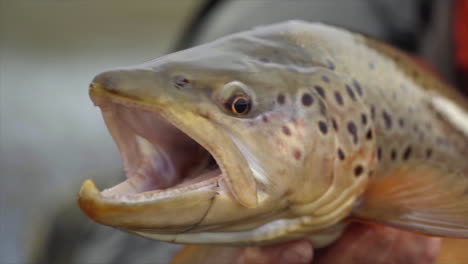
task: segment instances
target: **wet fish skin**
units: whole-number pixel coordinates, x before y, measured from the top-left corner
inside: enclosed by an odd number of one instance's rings
[[[375,221],[431,235],[468,237],[468,132],[467,103],[456,91],[425,72],[405,54],[374,40],[335,27],[298,21],[290,21],[232,35],[208,44],[165,56],[157,60],[135,67],[103,73],[95,78],[91,94],[96,104],[102,107],[114,103],[157,112],[197,141],[213,155],[224,171],[221,184],[225,189],[190,195],[208,204],[204,207],[177,211],[177,206],[184,207],[188,202],[182,193],[174,202],[167,215],[158,207],[115,204],[104,199],[87,184],[82,192],[82,208],[97,221],[152,238],[182,243],[239,244],[265,244],[307,236],[319,246],[332,242],[337,236],[324,238],[323,234],[336,232],[336,227],[353,217],[363,221]],[[240,115],[232,112],[232,105],[227,103],[237,92],[252,102],[247,113]],[[170,224],[173,215],[192,215],[196,212],[201,214],[199,221],[184,223],[182,229]],[[105,216],[109,211],[114,212],[111,219]],[[181,232],[191,224],[190,232]],[[117,219],[128,217],[124,224]],[[124,206],[130,210],[119,210]]]

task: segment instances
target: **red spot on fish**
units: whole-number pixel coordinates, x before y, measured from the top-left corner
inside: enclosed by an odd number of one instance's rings
[[[295,127],[302,127],[304,126],[304,122],[302,120],[295,118],[294,118],[290,120],[292,121],[292,122]]]
[[[268,121],[269,121],[267,116],[263,115],[265,116],[262,116],[262,119],[264,123],[268,123]]]
[[[296,160],[300,160],[301,156],[302,155],[300,150],[296,149],[293,151],[293,155]]]

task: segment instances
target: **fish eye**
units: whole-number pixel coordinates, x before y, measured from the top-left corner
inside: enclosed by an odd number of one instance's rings
[[[252,97],[252,93],[248,87],[243,83],[239,81],[234,80],[224,84],[223,88],[220,91],[219,98],[222,98],[221,102],[227,112],[232,114],[236,116],[242,116],[246,115],[251,112],[253,107],[254,97]]]
[[[237,115],[244,115],[248,113],[250,111],[251,107],[251,101],[249,97],[247,95],[243,94],[235,94],[228,99],[225,104],[225,107],[234,114]]]
[[[180,89],[190,89],[192,86],[190,80],[180,75],[176,75],[178,76],[174,76],[173,80],[175,88]]]

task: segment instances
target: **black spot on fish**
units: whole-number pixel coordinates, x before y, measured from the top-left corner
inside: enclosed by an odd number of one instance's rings
[[[376,110],[375,112],[375,106],[373,105],[371,105],[370,111],[371,115],[371,119],[374,120],[375,120],[375,114]]]
[[[370,128],[366,134],[366,139],[368,140],[372,140],[373,136],[372,130]]]
[[[404,119],[402,118],[401,117],[398,121],[400,127],[403,128],[404,126]]]
[[[406,161],[410,158],[412,150],[411,146],[408,146],[405,150],[402,156],[404,161]]]
[[[302,103],[304,106],[308,106],[312,105],[313,101],[313,99],[311,95],[307,93],[305,93],[304,95],[303,93],[302,99]]]
[[[355,167],[354,171],[354,175],[357,177],[358,177],[363,173],[364,169],[361,165],[359,165]]]
[[[329,83],[330,81],[329,77],[325,75],[322,75],[321,77],[322,81],[326,82],[324,83]]]
[[[348,131],[353,137],[353,142],[356,144],[358,141],[357,132],[357,128],[355,124],[353,123],[355,122],[349,121],[347,125]]]
[[[323,98],[325,98],[325,93],[324,89],[320,86],[317,85],[314,87],[317,93]]]
[[[264,123],[268,123],[269,121],[267,116],[265,114],[264,116],[263,114],[262,119]]]
[[[382,151],[381,147],[378,147],[377,152],[377,157],[379,161],[382,159]]]
[[[390,115],[384,110],[382,111],[382,115],[384,122],[385,126],[387,129],[391,129],[392,125],[392,120]]]
[[[362,114],[361,115],[361,119],[362,125],[365,125],[363,126],[367,125],[367,117],[364,113]]]
[[[291,134],[291,131],[290,130],[287,126],[283,126],[282,129],[283,133],[288,136],[292,135]]]
[[[339,92],[337,91],[335,91],[334,96],[335,94],[335,99],[337,103],[337,104],[342,105],[344,104],[343,98]]]
[[[266,63],[270,63],[271,62],[270,59],[263,57],[259,59],[261,60],[259,61]]]
[[[285,98],[284,94],[278,94],[277,98],[277,102],[281,105],[283,105],[285,102]]]
[[[338,156],[339,159],[343,161],[344,159],[345,161],[345,155],[343,151],[341,151],[343,150],[339,148],[337,152]]]
[[[431,148],[428,148],[426,151],[426,158],[430,158],[431,157],[433,152]]]
[[[328,130],[327,124],[325,122],[321,121],[319,121],[318,124],[320,130],[323,134],[327,134]]]
[[[335,119],[333,117],[332,121],[332,125],[335,131],[338,131],[338,125]]]
[[[357,80],[353,79],[353,85],[355,89],[359,96],[362,96],[362,90],[361,86]]]
[[[348,130],[351,134],[355,134],[357,133],[357,129],[355,124],[353,122],[349,122],[348,125]]]
[[[353,91],[349,85],[346,85],[345,87],[348,94],[352,100],[356,100],[356,97]]]
[[[391,154],[391,159],[392,161],[396,160],[397,153],[395,149],[392,149]]]

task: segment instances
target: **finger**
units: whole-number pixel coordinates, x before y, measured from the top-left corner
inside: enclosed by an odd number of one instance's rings
[[[288,242],[271,246],[255,247],[248,247],[243,249],[235,263],[238,264],[308,264],[312,263],[313,255],[313,250],[312,246],[309,241],[305,240],[299,240],[297,241]]]
[[[317,254],[314,264],[381,264],[385,263],[414,264],[427,264],[434,263],[439,251],[440,245],[440,239],[427,237],[389,227],[379,226],[370,226],[359,224],[353,224],[343,235],[340,239],[328,248],[323,250]]]

